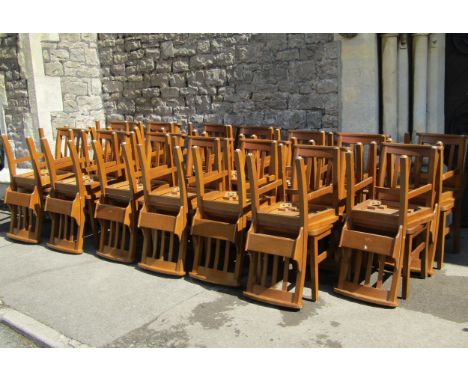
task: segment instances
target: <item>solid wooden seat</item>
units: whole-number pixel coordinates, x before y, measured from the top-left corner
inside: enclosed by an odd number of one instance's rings
[[[397,295],[402,271],[403,277],[402,298],[408,298],[411,271],[418,271],[422,277],[426,277],[429,258],[430,229],[434,218],[437,171],[438,149],[430,146],[383,143],[378,180],[374,189],[375,198],[365,200],[355,205],[356,193],[362,192],[367,183],[362,182],[355,184],[353,152],[347,152],[347,220],[342,232],[340,247],[343,248],[338,284],[334,291],[349,297],[380,305],[393,307],[398,306]],[[377,262],[377,280],[371,283],[375,262]],[[384,284],[386,277],[391,278],[390,287],[386,288]],[[361,275],[363,264],[365,276]],[[376,184],[371,176],[371,183]]]
[[[167,134],[164,146],[148,146],[149,150],[144,150],[143,145],[138,145],[139,159],[141,163],[144,194],[144,204],[139,217],[138,226],[143,232],[144,240],[141,260],[138,265],[141,269],[174,276],[184,276],[185,272],[188,235],[191,217],[196,206],[196,195],[192,193],[187,193],[186,180],[184,175],[182,149],[177,146],[172,149],[171,140]],[[174,173],[174,167],[176,171],[177,186],[173,183],[164,185],[154,182],[163,177],[167,177],[168,168]],[[158,163],[151,160],[152,156],[151,147],[165,151],[166,155],[162,156],[167,160]],[[155,141],[159,136],[154,136]],[[158,184],[155,189],[154,184]]]

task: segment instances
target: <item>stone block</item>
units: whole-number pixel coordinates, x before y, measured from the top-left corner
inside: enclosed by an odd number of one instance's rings
[[[137,49],[139,50],[135,50],[128,53],[128,56],[129,60],[141,60],[145,55],[145,50],[143,49]],[[148,58],[146,59],[151,59],[152,61],[152,58]]]
[[[81,37],[79,33],[61,33],[59,37],[61,42],[65,42],[69,43],[72,42],[76,42],[80,41]]]
[[[80,48],[73,48],[69,50],[70,54],[70,60],[78,62],[85,62],[85,54],[84,49]]]
[[[214,61],[214,56],[210,54],[206,54],[202,55],[199,55],[191,57],[189,65],[190,65],[190,69],[194,69],[207,68],[212,66]]]
[[[126,40],[124,44],[124,49],[129,52],[132,51],[139,49],[141,46],[141,41],[137,39],[135,40]]]
[[[97,96],[78,96],[77,99],[77,103],[79,108],[85,110],[98,110],[102,109],[102,102],[101,97]]]
[[[124,63],[128,61],[128,54],[126,53],[120,53],[116,52],[118,53],[114,53],[113,58],[113,62],[117,64],[122,63]]]
[[[289,65],[289,72],[290,76],[294,79],[300,80],[313,79],[315,75],[315,62],[311,60],[307,61],[299,62],[291,62]]]
[[[102,81],[102,87],[103,91],[108,93],[121,92],[123,91],[123,83],[122,83],[118,81]]]
[[[86,96],[88,93],[88,85],[86,82],[73,79],[62,78],[61,82],[61,86],[63,94],[71,94],[77,96]]]
[[[44,72],[46,76],[63,76],[64,72],[63,67],[61,63],[56,61],[56,62],[45,63],[44,66]]]
[[[84,50],[85,58],[85,62],[90,65],[99,65],[99,60],[98,56],[97,49],[93,48],[85,48]]]
[[[158,61],[156,65],[156,67],[155,71],[158,73],[167,73],[171,72],[172,68],[172,63],[169,61]]]
[[[81,33],[81,40],[90,42],[94,42],[97,41],[97,33]]]
[[[169,83],[171,87],[179,87],[177,88],[185,87],[186,85],[185,75],[183,74],[174,74],[170,76]]]
[[[209,53],[210,51],[210,41],[208,40],[202,40],[197,43],[197,48],[196,48],[198,53]]]
[[[189,64],[188,59],[177,59],[179,60],[174,60],[173,65],[173,72],[177,73],[180,72],[188,71],[189,69]]]
[[[155,68],[154,61],[151,59],[143,59],[139,61],[137,65],[137,71],[146,73],[150,72]]]
[[[174,57],[174,49],[173,42],[171,41],[165,41],[160,44],[161,50],[161,57],[164,58],[170,58]]]
[[[50,50],[50,57],[51,61],[60,60],[66,60],[70,58],[70,54],[68,50],[64,49],[53,49],[55,50]]]
[[[175,87],[166,87],[161,89],[161,94],[163,98],[177,98],[179,95],[179,89]]]
[[[119,76],[124,76],[126,73],[126,69],[125,64],[115,64],[117,65],[112,65],[110,68],[110,72],[112,75]]]
[[[225,84],[226,78],[226,70],[222,69],[210,69],[205,71],[205,83],[208,85],[214,85],[221,86]]]
[[[322,127],[322,111],[310,111],[306,112],[306,125],[308,129],[317,130],[321,129]]]
[[[165,87],[169,86],[169,81],[170,75],[166,73],[154,73],[150,75],[150,78],[151,86],[157,86],[162,88]]]
[[[276,59],[280,61],[291,61],[298,60],[300,56],[299,53],[299,49],[293,48],[295,49],[288,49],[280,51],[276,54]]]
[[[329,93],[336,93],[338,90],[338,86],[337,79],[333,78],[335,79],[325,79],[317,82],[317,91],[319,94],[324,93],[324,94]]]

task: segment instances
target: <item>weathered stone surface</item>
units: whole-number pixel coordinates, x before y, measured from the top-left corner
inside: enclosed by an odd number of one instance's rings
[[[132,119],[138,115],[144,117],[185,120],[201,123],[211,118],[227,123],[273,124],[283,127],[306,128],[319,128],[337,123],[338,65],[339,49],[331,34],[246,34],[102,34],[98,36],[101,73],[105,78],[103,85],[104,96],[110,99],[105,105],[108,114],[116,114]],[[118,86],[113,82],[121,82],[123,86]]]
[[[63,65],[59,62],[53,62],[49,63],[45,63],[44,66],[44,71],[45,75],[50,76],[61,76],[64,74]]]

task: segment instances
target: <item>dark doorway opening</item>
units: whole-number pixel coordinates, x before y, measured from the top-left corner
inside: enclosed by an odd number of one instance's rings
[[[468,134],[468,34],[446,34],[445,91],[445,133],[450,134]],[[465,192],[463,202],[462,225],[468,227],[468,193]]]

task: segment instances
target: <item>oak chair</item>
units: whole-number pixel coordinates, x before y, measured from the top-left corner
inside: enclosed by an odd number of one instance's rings
[[[338,283],[335,292],[353,298],[380,305],[392,307],[398,306],[397,296],[402,271],[403,275],[402,297],[406,299],[409,295],[409,286],[411,270],[419,270],[422,277],[426,277],[429,251],[429,235],[434,213],[435,190],[436,180],[437,148],[428,146],[383,143],[378,179],[375,183],[374,199],[367,199],[355,205],[356,195],[364,189],[364,182],[354,184],[354,160],[352,151],[347,152],[347,219],[341,235],[340,248],[343,248]],[[385,281],[391,277],[390,287],[386,288]],[[371,283],[371,278],[376,264],[377,272]]]
[[[144,192],[144,204],[139,216],[138,226],[143,232],[143,245],[141,261],[137,264],[140,268],[151,271],[180,277],[185,275],[187,246],[190,224],[196,205],[196,194],[187,192],[186,181],[184,174],[182,150],[179,146],[174,147],[171,154],[171,142],[168,138],[166,146],[167,157],[169,161],[164,164],[158,163],[151,162],[151,154],[143,149],[143,145],[138,145],[138,153],[142,169],[142,180]],[[173,170],[175,166],[177,177],[177,185],[163,185],[155,186],[155,181],[168,176],[168,170]]]
[[[234,287],[240,286],[241,275],[244,251],[245,235],[245,230],[247,226],[247,217],[250,210],[250,199],[247,194],[245,170],[245,152],[237,148],[235,152],[235,167],[237,183],[237,191],[226,191],[222,185],[225,169],[203,169],[200,147],[192,147],[192,154],[195,164],[197,200],[197,209],[192,224],[191,231],[194,244],[194,262],[190,276],[196,279],[215,284]],[[206,185],[210,184],[213,189],[213,181],[220,185],[214,190],[207,190]],[[229,141],[223,140],[225,150]],[[274,150],[276,150],[276,142],[274,142]]]
[[[67,143],[69,156],[65,157],[54,158],[46,138],[41,138],[41,144],[48,168],[50,179],[51,190],[45,201],[45,211],[50,214],[52,223],[48,247],[58,251],[74,254],[81,254],[83,250],[83,240],[87,213],[93,235],[97,242],[98,232],[94,217],[95,204],[99,194],[99,183],[86,174],[82,173],[82,165],[74,141],[70,139]],[[72,172],[68,171],[71,164]]]
[[[437,269],[441,269],[443,265],[445,248],[445,239],[448,233],[452,231],[453,241],[453,252],[458,253],[460,249],[460,237],[461,217],[462,211],[461,206],[466,185],[465,177],[466,159],[468,147],[468,137],[464,135],[434,134],[432,133],[417,133],[418,143],[434,145],[442,143],[444,152],[442,165],[445,167],[442,177],[442,190],[439,201],[440,213],[436,254],[437,260]],[[447,216],[452,213],[452,223],[447,227]]]
[[[136,136],[135,132],[119,134],[113,131],[108,134],[101,131],[99,139],[92,141],[97,164],[97,169],[101,190],[101,194],[96,206],[95,218],[99,221],[101,229],[99,244],[96,255],[118,262],[131,263],[135,261],[138,232],[137,226],[139,207],[138,200],[143,194],[143,188],[137,179],[141,174],[137,172],[138,165],[134,162],[135,181],[131,176],[126,166],[121,144],[125,143],[127,154],[134,158],[132,147],[136,146]],[[105,150],[101,142],[104,142]]]
[[[35,244],[40,242],[44,210],[43,212],[45,194],[47,194],[50,183],[47,169],[43,159],[43,155],[36,152],[34,144],[31,138],[28,145],[30,152],[30,157],[25,157],[15,158],[13,151],[7,136],[2,134],[2,142],[10,174],[10,183],[5,192],[4,202],[9,208],[11,212],[11,216],[9,230],[6,234],[8,238],[25,243]],[[23,173],[19,173],[17,169],[17,164],[32,162],[34,170]],[[37,160],[37,169],[35,169],[34,160]],[[31,148],[34,148],[31,154]],[[32,157],[36,154],[36,158]]]

